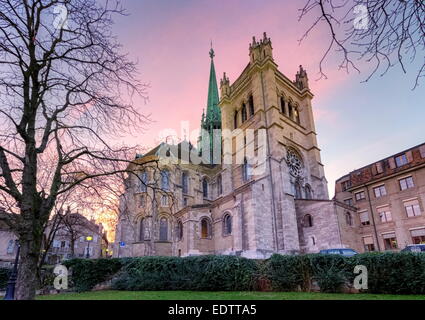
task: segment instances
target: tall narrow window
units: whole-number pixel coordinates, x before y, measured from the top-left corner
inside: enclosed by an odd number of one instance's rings
[[[296,199],[300,199],[302,198],[301,187],[300,183],[298,182],[299,181],[295,182],[295,197]]]
[[[227,213],[224,217],[223,221],[224,235],[230,235],[232,232],[232,217],[228,214]]]
[[[282,97],[280,98],[281,108],[281,112],[284,114],[286,114],[286,106],[285,102],[286,103],[284,98]]]
[[[183,239],[183,225],[181,221],[178,221],[177,226],[176,234],[177,236],[177,240],[180,241]]]
[[[249,164],[247,160],[247,157],[246,159],[245,157],[244,162],[242,166],[242,173],[243,181],[248,181],[250,177],[250,173]]]
[[[161,189],[164,190],[168,191],[169,189],[169,172],[168,170],[165,170],[161,171]]]
[[[165,218],[161,218],[160,221],[160,229],[159,240],[162,241],[167,241],[168,239],[168,220]]]
[[[7,254],[12,254],[14,251],[15,245],[15,241],[13,240],[9,240],[7,248]]]
[[[250,116],[253,116],[255,112],[255,108],[254,103],[253,95],[250,95],[249,100],[249,104]]]
[[[313,225],[313,219],[311,215],[309,214],[308,214],[304,216],[304,227],[309,228],[307,227],[312,227]]]
[[[235,111],[234,116],[234,128],[235,130],[238,126],[238,111]]]
[[[147,190],[147,173],[145,170],[138,175],[139,189],[140,192],[146,192]]]
[[[347,225],[352,226],[353,224],[352,216],[350,212],[346,212],[345,214],[346,222]]]
[[[222,184],[222,175],[220,175],[222,174],[218,175],[217,180],[217,194],[220,195],[223,193]]]
[[[183,172],[182,175],[182,191],[184,194],[188,194],[188,174],[187,172]]]
[[[295,121],[299,124],[300,124],[300,120],[299,109],[297,106],[294,111],[295,117]]]
[[[209,219],[205,218],[204,217],[201,221],[201,237],[205,239],[210,238],[211,236],[211,225]]]
[[[247,104],[243,103],[242,108],[242,123],[244,123],[247,119],[247,114],[246,105]]]
[[[291,102],[289,102],[288,105],[288,114],[289,118],[293,119],[294,110],[293,106]]]
[[[305,187],[305,198],[308,199],[312,199],[312,193],[310,185],[307,184]]]
[[[139,230],[139,241],[144,241],[145,239],[145,220],[143,217],[140,221]]]
[[[202,183],[203,196],[204,198],[208,198],[208,182],[206,178],[203,178]]]

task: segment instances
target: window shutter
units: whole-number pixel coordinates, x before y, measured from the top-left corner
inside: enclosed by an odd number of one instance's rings
[[[371,236],[366,236],[368,237],[365,237],[364,236],[363,241],[365,245],[369,245],[374,244],[373,239],[373,237]]]
[[[387,212],[388,212],[390,211],[390,207],[388,206],[383,207],[377,208],[378,213]]]
[[[363,224],[363,222],[368,222],[369,220],[368,211],[363,211],[365,212],[360,212],[360,220]]]
[[[395,232],[390,232],[392,233],[387,233],[382,235],[383,239],[397,238],[396,237]]]
[[[419,205],[419,203],[418,199],[416,199],[412,200],[406,201],[403,203],[405,207],[417,205]]]
[[[416,237],[425,236],[425,228],[422,229],[412,230],[411,231],[411,235],[412,237]]]

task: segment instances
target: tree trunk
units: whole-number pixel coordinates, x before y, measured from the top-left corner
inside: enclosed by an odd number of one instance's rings
[[[21,248],[18,272],[17,285],[15,297],[16,300],[33,300],[35,297],[37,288],[39,284],[38,270],[38,266],[40,251],[41,247],[38,245],[39,241],[24,240],[26,241],[20,241]]]

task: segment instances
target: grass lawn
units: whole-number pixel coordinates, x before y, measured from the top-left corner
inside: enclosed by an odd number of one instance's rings
[[[75,293],[67,293],[55,295],[41,296],[36,297],[39,300],[425,300],[425,295],[395,295],[373,294],[336,294],[316,293],[294,292],[204,292],[182,291],[143,291],[139,292],[125,291],[99,291],[97,292]]]

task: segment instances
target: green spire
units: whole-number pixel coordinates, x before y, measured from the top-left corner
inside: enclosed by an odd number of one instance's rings
[[[213,48],[212,47],[209,53],[211,60],[208,95],[207,109],[205,125],[208,129],[211,126],[218,129],[221,128],[221,111],[218,105],[219,103],[219,97],[218,88],[214,63],[213,59],[215,55]]]
[[[217,137],[217,132],[213,130],[221,130],[221,111],[219,105],[219,96],[214,63],[214,58],[215,54],[211,44],[211,49],[209,53],[211,60],[208,94],[207,107],[206,114],[203,113],[201,123],[201,128],[203,130],[199,139],[199,150],[204,156],[209,153],[211,163],[217,163],[215,157],[221,157],[221,133]],[[214,154],[213,150],[218,148],[218,150]]]

